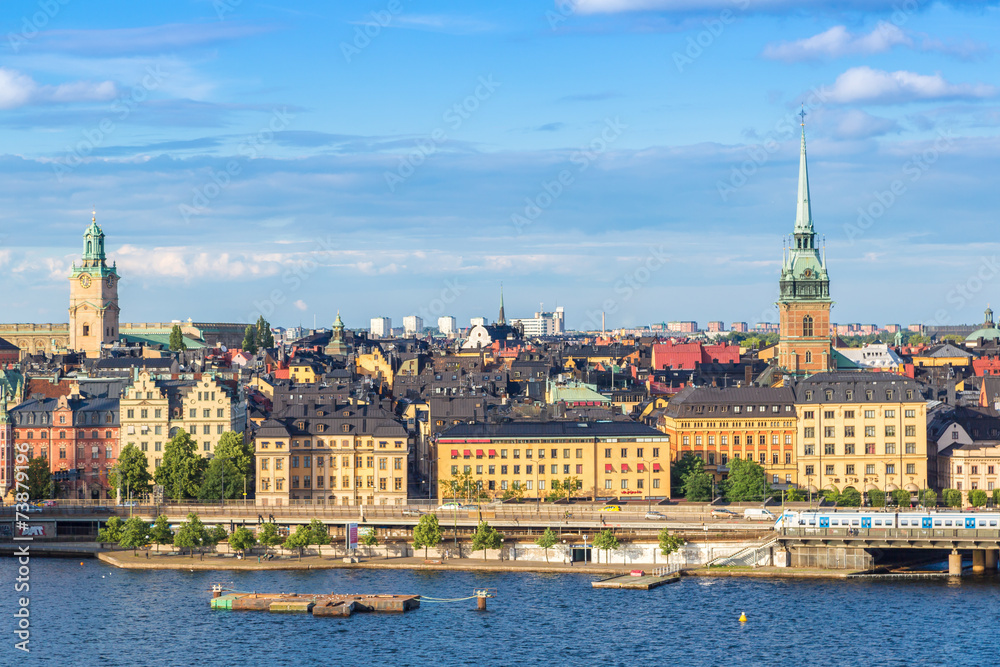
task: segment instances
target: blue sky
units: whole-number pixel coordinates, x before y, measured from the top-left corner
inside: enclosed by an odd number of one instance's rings
[[[813,215],[826,242],[836,322],[978,323],[988,302],[1000,302],[1000,244],[997,240],[1000,10],[995,2],[724,0],[548,0],[489,3],[406,0],[274,3],[245,0],[187,0],[153,3],[49,1],[5,3],[0,54],[0,267],[6,276],[3,321],[66,321],[67,276],[94,206],[121,272],[122,320],[254,320],[261,311],[276,325],[330,323],[339,309],[348,327],[365,327],[372,316],[436,315],[495,316],[502,281],[509,318],[564,305],[569,327],[598,326],[602,309],[611,327],[675,319],[777,321],[773,310],[783,239],[794,223],[800,105],[806,104]]]

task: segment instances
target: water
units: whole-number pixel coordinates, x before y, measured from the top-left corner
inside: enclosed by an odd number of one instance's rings
[[[13,582],[14,560],[5,557],[0,563],[5,586],[0,664],[119,665],[333,665],[592,665],[632,667],[653,664],[684,665],[843,665],[982,664],[993,661],[1000,608],[995,580],[876,582],[691,578],[647,592],[591,589],[589,575],[340,570],[253,572],[128,571],[115,569],[94,560],[31,559],[32,655],[13,650],[11,615],[16,601],[6,581]],[[209,609],[210,587],[216,581],[231,582],[237,589],[275,592],[414,593],[444,598],[469,596],[473,588],[488,587],[499,589],[486,614],[474,611],[474,599],[452,604],[423,603],[420,609],[402,615],[356,614],[348,619],[325,619],[302,615],[215,611]],[[742,611],[750,618],[745,625],[737,620]]]

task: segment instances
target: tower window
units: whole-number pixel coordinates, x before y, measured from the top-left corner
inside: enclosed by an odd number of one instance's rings
[[[805,356],[805,363],[807,364],[812,363],[812,355],[811,351],[806,351]]]
[[[808,315],[803,318],[802,329],[803,333],[801,334],[804,336],[810,337],[814,335],[813,318]]]
[[[84,324],[82,328],[82,336],[89,336],[90,334],[90,326],[86,324]]]

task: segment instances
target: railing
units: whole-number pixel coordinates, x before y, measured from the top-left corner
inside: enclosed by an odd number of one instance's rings
[[[917,541],[929,541],[937,539],[973,539],[1000,540],[1000,529],[959,529],[855,528],[849,527],[831,528],[789,527],[781,529],[781,535],[785,537],[840,537],[850,539],[868,540],[901,539]]]
[[[650,573],[654,576],[668,576],[679,573],[681,570],[681,565],[676,565],[659,566],[652,569]]]
[[[717,558],[710,562],[708,566],[745,566],[756,567],[765,551],[771,548],[778,540],[778,536],[771,536],[759,544],[750,545],[730,555]]]

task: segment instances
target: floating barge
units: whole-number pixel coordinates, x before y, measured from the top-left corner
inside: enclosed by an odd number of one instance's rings
[[[273,613],[309,613],[318,617],[338,617],[345,618],[356,612],[382,612],[399,613],[420,608],[420,595],[359,595],[327,594],[305,595],[293,593],[289,594],[267,594],[236,592],[228,592],[214,588],[211,609],[267,611]]]
[[[629,574],[616,576],[606,579],[592,582],[592,588],[630,589],[635,590],[649,590],[667,584],[676,582],[680,580],[680,574],[676,571],[666,571],[658,570],[649,575],[640,570],[634,570]]]

